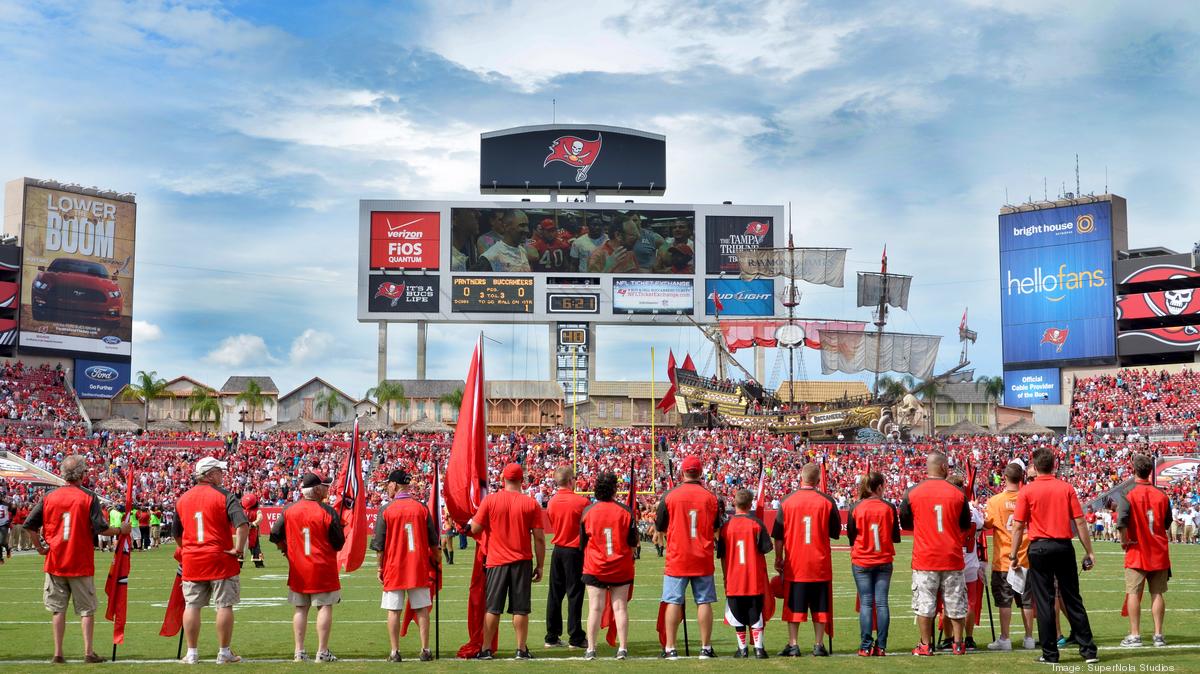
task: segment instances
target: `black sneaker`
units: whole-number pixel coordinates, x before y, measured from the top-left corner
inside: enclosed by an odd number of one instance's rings
[[[948,637],[939,643],[937,647],[937,650],[947,651],[952,650],[954,642],[953,639]]]
[[[769,656],[765,648],[755,648],[755,659],[768,659]]]
[[[713,659],[718,658],[714,650],[711,646],[701,647],[699,655],[699,659]]]
[[[387,662],[396,663],[402,662],[402,657],[399,651],[392,651],[387,658]]]
[[[595,660],[596,656],[596,652],[593,650],[586,650],[583,657],[584,660],[589,661]]]
[[[1048,660],[1043,656],[1039,656],[1035,661],[1035,663],[1042,664],[1058,664],[1058,660]]]
[[[586,641],[578,643],[568,643],[569,648],[574,649],[579,649],[586,650],[588,646]]]
[[[529,652],[528,648],[524,649],[520,649],[516,650],[515,654],[514,659],[519,660],[532,660],[533,658],[532,654]]]
[[[967,651],[973,651],[977,650],[977,645],[972,636],[967,636],[965,639],[965,646]]]
[[[779,656],[782,657],[801,657],[801,652],[797,645],[787,645],[780,651]]]
[[[660,654],[659,658],[667,660],[678,660],[679,656],[676,649],[664,649]]]
[[[736,650],[732,657],[736,659],[747,659],[749,656],[748,648],[743,647]]]
[[[434,657],[432,653],[429,649],[423,649],[420,654],[419,659],[422,662],[426,662],[433,661]]]
[[[492,652],[488,649],[482,649],[475,657],[475,659],[480,660],[492,660],[493,656]]]
[[[814,657],[829,657],[830,653],[828,652],[823,644],[814,645],[812,653]]]

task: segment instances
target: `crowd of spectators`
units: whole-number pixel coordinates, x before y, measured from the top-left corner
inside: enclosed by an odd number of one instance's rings
[[[1122,437],[1129,439],[1159,434],[1176,433],[1194,439],[1200,431],[1200,373],[1188,369],[1175,373],[1146,369],[1126,369],[1116,373],[1076,379],[1071,405],[1071,430],[1097,437]]]
[[[60,367],[52,368],[46,364],[36,367],[29,366],[20,361],[9,361],[0,366],[0,432],[6,435],[37,437],[84,437],[87,432],[83,424],[79,404],[72,391],[67,388],[64,370]]]

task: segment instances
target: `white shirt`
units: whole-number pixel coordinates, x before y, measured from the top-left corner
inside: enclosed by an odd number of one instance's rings
[[[504,272],[531,272],[528,256],[523,246],[512,246],[503,241],[498,241],[481,256],[490,262],[493,271]]]
[[[598,247],[606,243],[608,239],[607,233],[597,240],[586,235],[578,237],[572,242],[570,255],[579,261],[579,272],[587,272],[588,261],[593,251]]]
[[[977,581],[980,577],[980,573],[982,564],[975,550],[968,551],[965,547],[963,550],[964,560],[964,582],[970,583]],[[976,531],[982,531],[985,520],[983,514],[975,503],[970,503],[971,520],[976,526]]]

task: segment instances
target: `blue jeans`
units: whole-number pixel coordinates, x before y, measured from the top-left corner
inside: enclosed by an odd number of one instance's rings
[[[714,579],[712,575],[705,576],[677,577],[663,574],[663,588],[661,601],[668,604],[681,605],[686,604],[686,586],[691,585],[694,599],[697,605],[716,603],[716,593]]]
[[[870,648],[873,642],[878,648],[886,650],[890,619],[890,613],[888,597],[893,567],[891,563],[870,567],[851,566],[860,599],[860,627],[862,648]],[[877,636],[872,640],[872,616],[874,612]]]

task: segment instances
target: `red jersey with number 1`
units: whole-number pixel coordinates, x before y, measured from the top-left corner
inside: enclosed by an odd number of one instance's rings
[[[1169,543],[1166,530],[1170,525],[1171,511],[1170,500],[1161,490],[1148,481],[1139,478],[1132,489],[1125,496],[1118,508],[1118,527],[1126,530],[1127,538],[1130,542],[1125,553],[1125,567],[1145,571],[1156,571],[1170,568]]]
[[[271,542],[283,545],[286,550],[289,565],[288,586],[291,591],[300,594],[312,594],[332,592],[340,589],[337,558],[337,552],[344,546],[345,538],[340,517],[329,505],[308,499],[303,499],[286,507],[272,528],[270,536]]]
[[[665,574],[674,577],[695,577],[712,575],[715,569],[714,554],[714,536],[719,523],[716,497],[698,483],[685,482],[668,491],[658,505],[656,520],[656,530],[667,534]]]
[[[47,493],[36,506],[25,521],[25,526],[32,531],[40,529],[49,549],[44,561],[44,571],[49,574],[64,577],[82,577],[94,575],[94,560],[93,535],[108,528],[108,523],[96,494],[74,484],[68,484]]]
[[[851,563],[861,567],[872,567],[893,562],[895,555],[894,543],[900,541],[900,529],[897,511],[893,505],[877,497],[871,497],[854,504],[848,513],[848,535],[851,545]]]
[[[207,483],[193,486],[178,499],[176,507],[176,518],[173,527],[175,536],[181,538],[182,580],[191,582],[226,579],[239,575],[240,566],[236,556],[227,552],[234,548],[234,533],[237,527],[248,523],[239,500],[227,491]]]
[[[739,513],[727,520],[721,529],[719,552],[722,562],[726,596],[757,596],[767,592],[767,579],[765,569],[765,554],[772,549],[772,543],[766,525],[752,515]]]
[[[381,553],[379,562],[383,572],[383,591],[405,590],[428,586],[433,568],[430,555],[439,554],[437,527],[426,506],[419,501],[407,495],[393,500],[378,514],[371,549]]]
[[[831,548],[829,540],[840,538],[841,528],[840,514],[833,500],[827,495],[811,487],[803,487],[783,501],[776,515],[773,533],[775,539],[782,541],[785,552],[785,565],[784,578],[790,582],[820,582],[832,580]]]
[[[965,566],[962,550],[965,532],[971,526],[971,514],[965,494],[962,490],[944,479],[928,478],[907,491],[900,509],[901,525],[913,530],[913,547],[911,565],[914,570],[935,571],[963,570]]]
[[[583,574],[594,576],[601,583],[626,583],[634,578],[633,548],[637,543],[637,534],[630,511],[626,506],[610,501],[601,501],[590,506],[582,513],[580,529],[580,540],[586,542],[584,553]]]

